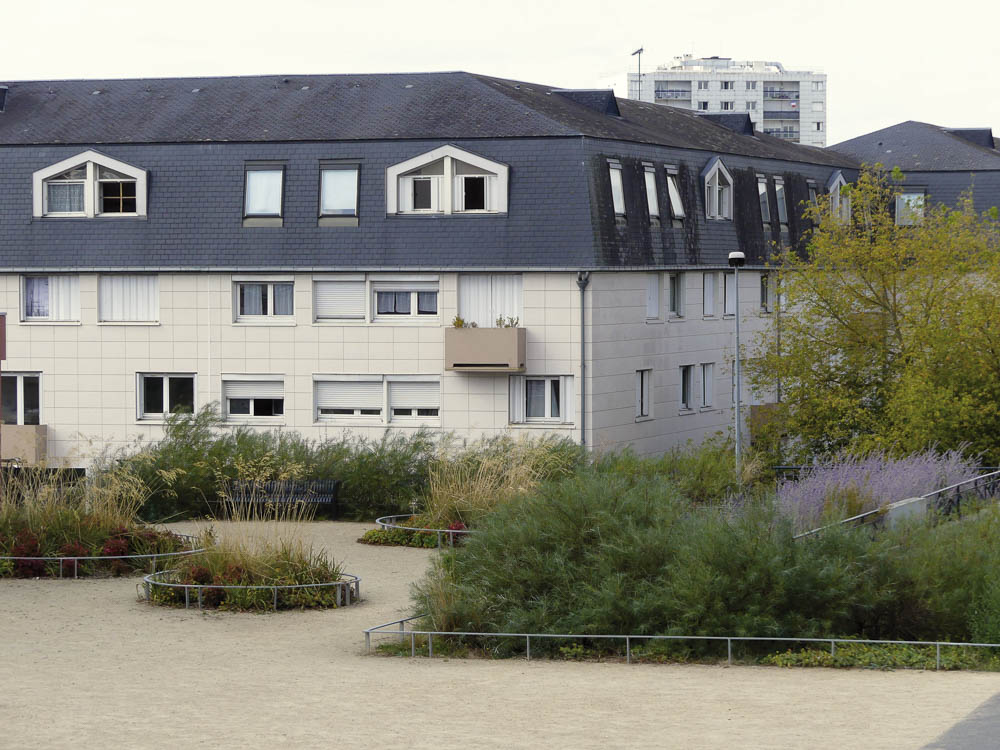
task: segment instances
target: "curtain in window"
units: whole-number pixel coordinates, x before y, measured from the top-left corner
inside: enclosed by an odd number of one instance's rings
[[[459,301],[459,315],[468,323],[475,323],[480,327],[494,327],[498,317],[513,317],[519,320],[523,319],[522,302],[523,283],[521,274],[461,274],[458,281]]]
[[[322,171],[321,213],[325,215],[347,215],[354,216],[357,212],[357,193],[358,171],[355,167],[350,169],[330,169]]]
[[[45,318],[49,317],[49,277],[26,277],[25,282],[25,299],[24,314],[26,318],[38,317]]]
[[[266,292],[267,288],[266,284],[251,284],[249,283],[240,285],[240,315],[261,315],[266,314]]]
[[[66,276],[49,276],[50,313],[50,319],[57,320],[79,320],[79,276]]]
[[[273,287],[274,300],[273,301],[273,315],[293,315],[293,283],[275,283]]]
[[[253,170],[247,172],[246,191],[246,215],[251,216],[281,216],[282,170]]]
[[[101,321],[154,321],[158,319],[158,277],[154,275],[108,275],[100,277],[99,292],[99,316]]]
[[[48,192],[48,201],[47,212],[52,213],[68,213],[73,212],[82,213],[84,209],[84,185],[77,183],[63,183],[53,182],[47,184]]]

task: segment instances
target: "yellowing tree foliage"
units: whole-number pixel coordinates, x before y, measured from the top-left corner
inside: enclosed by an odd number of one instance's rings
[[[828,199],[806,209],[815,226],[803,257],[787,250],[778,256],[779,310],[769,329],[752,344],[747,370],[752,385],[765,391],[780,385],[781,400],[764,430],[764,438],[782,438],[787,459],[801,459],[845,449],[857,452],[879,449],[902,454],[932,447],[943,449],[959,448],[993,464],[1000,462],[1000,229],[996,208],[980,216],[967,195],[956,208],[930,204],[924,207],[922,221],[897,227],[892,212],[901,175],[892,180],[879,166],[863,170],[856,184],[844,190],[852,208],[849,221],[834,216]]]

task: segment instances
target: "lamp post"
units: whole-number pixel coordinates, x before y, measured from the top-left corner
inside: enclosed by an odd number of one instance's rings
[[[641,56],[644,51],[644,49],[640,47],[640,48],[633,52],[631,56],[638,56],[638,93],[637,100],[641,100]]]
[[[735,367],[734,371],[735,385],[735,459],[737,476],[741,481],[741,390],[740,321],[739,290],[739,269],[745,265],[745,254],[739,251],[729,252],[728,259],[729,266],[734,269],[735,333]]]

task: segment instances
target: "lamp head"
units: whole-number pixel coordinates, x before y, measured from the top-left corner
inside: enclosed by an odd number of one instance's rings
[[[729,252],[728,259],[728,263],[730,267],[737,268],[742,268],[745,264],[745,254],[740,251]]]

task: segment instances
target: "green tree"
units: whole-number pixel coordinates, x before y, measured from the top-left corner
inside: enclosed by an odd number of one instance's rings
[[[991,462],[1000,461],[1000,233],[996,209],[977,215],[967,194],[956,208],[933,204],[922,207],[923,216],[911,225],[897,226],[892,214],[902,175],[864,167],[856,183],[845,189],[843,198],[850,201],[852,215],[846,221],[835,215],[826,199],[805,209],[814,226],[803,255],[787,250],[777,254],[780,309],[767,330],[751,344],[747,366],[749,380],[757,389],[772,389],[779,384],[782,398],[763,431],[765,439],[782,440],[786,460],[845,450],[863,452],[877,448],[902,454],[932,447],[963,450]]]

